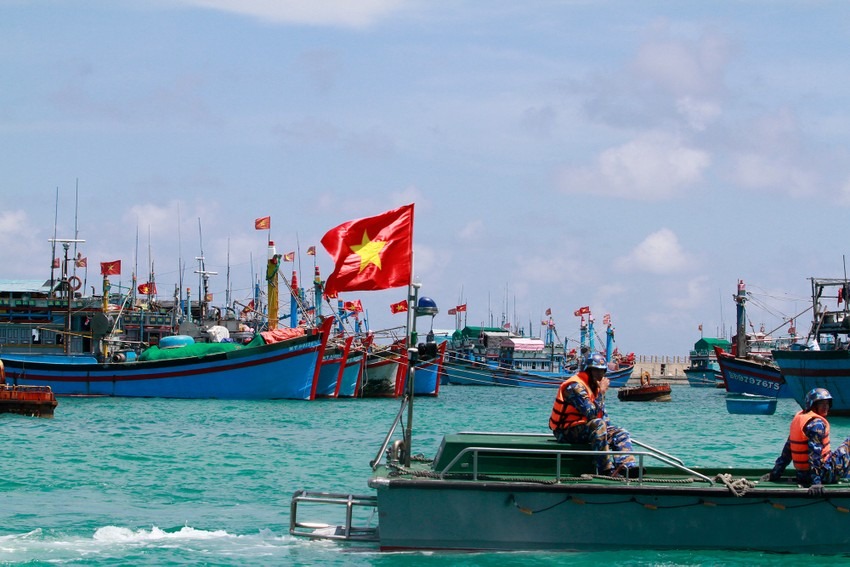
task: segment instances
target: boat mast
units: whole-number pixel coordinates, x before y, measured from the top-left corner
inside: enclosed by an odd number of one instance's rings
[[[71,324],[72,302],[73,293],[68,280],[68,254],[71,243],[81,243],[86,241],[75,239],[60,239],[54,238],[48,240],[53,243],[54,251],[56,242],[60,242],[64,250],[64,261],[61,268],[62,272],[61,280],[63,289],[67,295],[67,308],[65,320],[65,332],[63,338],[63,351],[65,355],[70,354],[70,340]]]
[[[737,290],[737,294],[734,299],[737,305],[736,311],[737,323],[736,355],[739,359],[745,357],[747,353],[746,328],[746,316],[745,305],[747,292],[744,280],[740,279],[738,283]]]

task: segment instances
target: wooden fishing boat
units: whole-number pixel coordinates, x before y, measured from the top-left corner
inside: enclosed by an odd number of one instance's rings
[[[190,346],[174,349],[150,349],[145,353],[157,350],[161,358],[145,360],[144,355],[134,360],[100,362],[92,356],[2,354],[0,358],[5,364],[7,380],[16,385],[23,384],[51,387],[56,395],[94,395],[126,397],[210,398],[233,399],[313,399],[319,366],[332,320],[328,318],[321,329],[315,329],[290,339],[272,343],[243,346],[225,343],[215,345],[194,345],[211,347],[202,354],[181,353]]]
[[[850,416],[850,351],[847,344],[850,339],[850,308],[847,303],[850,292],[850,281],[843,279],[811,278],[813,315],[808,345],[795,345],[790,349],[777,349],[772,351],[772,355],[788,385],[791,395],[803,408],[806,394],[815,387],[827,388],[833,398],[830,416]],[[828,309],[829,304],[838,305],[837,309]]]
[[[617,396],[620,401],[633,401],[637,402],[644,401],[671,401],[671,387],[669,383],[663,382],[658,383],[641,385],[640,386],[628,387],[618,389]]]
[[[732,342],[731,352],[726,352],[716,346],[714,348],[716,357],[721,373],[725,389],[729,393],[785,398],[791,398],[790,390],[771,354],[774,349],[787,349],[796,342],[797,338],[793,330],[790,337],[775,338],[761,330],[748,335],[746,329],[747,318],[745,304],[749,298],[744,281],[739,279],[737,294],[735,298],[737,313],[737,331]]]
[[[354,336],[350,336],[342,340],[332,339],[335,344],[328,344],[326,348],[320,364],[318,377],[315,387],[315,397],[322,398],[332,398],[337,397],[343,381],[343,377]]]
[[[422,345],[418,348],[418,359],[415,364],[414,389],[414,396],[435,396],[439,395],[440,380],[447,344],[443,342],[439,344],[429,343]],[[408,373],[404,373],[397,381],[397,396],[401,395],[407,387],[406,381]]]
[[[377,347],[372,347],[367,354],[366,362],[360,392],[360,397],[397,397],[399,377],[406,373],[407,357],[400,342],[392,345]]]

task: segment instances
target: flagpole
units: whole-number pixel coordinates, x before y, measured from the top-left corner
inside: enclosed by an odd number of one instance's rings
[[[406,400],[408,407],[408,414],[406,427],[404,431],[404,467],[410,467],[411,458],[414,386],[415,376],[415,364],[418,358],[418,352],[414,345],[416,330],[416,307],[418,291],[422,284],[413,282],[413,256],[411,252],[411,281],[409,285],[407,327],[407,356],[408,362],[406,383],[407,387]]]

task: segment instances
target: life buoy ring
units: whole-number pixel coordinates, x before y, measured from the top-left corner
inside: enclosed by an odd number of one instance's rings
[[[159,348],[164,349],[183,347],[195,343],[193,337],[186,335],[169,335],[171,336],[162,337],[159,342]]]
[[[80,289],[82,285],[82,282],[80,278],[76,276],[71,276],[68,280],[69,287],[72,291],[76,291]]]

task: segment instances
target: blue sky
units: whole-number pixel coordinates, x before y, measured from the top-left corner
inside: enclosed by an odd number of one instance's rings
[[[242,0],[6,1],[0,7],[0,242],[4,279],[48,277],[57,189],[59,194],[58,237],[74,236],[76,186],[80,249],[89,260],[88,285],[100,285],[96,262],[122,259],[125,285],[135,265],[144,281],[152,258],[160,293],[170,294],[181,273],[196,297],[200,233],[216,302],[223,302],[229,264],[233,299],[247,299],[266,254],[266,232],[253,230],[253,219],[270,214],[278,252],[300,251],[300,279],[312,278],[312,259],[303,252],[339,223],[415,202],[415,275],[440,308],[434,327],[453,327],[448,308],[466,302],[468,324],[499,323],[505,316],[538,334],[541,316],[550,307],[561,338],[578,336],[577,308],[588,304],[599,322],[610,312],[620,350],[649,354],[686,354],[700,335],[715,336],[735,325],[733,295],[740,277],[758,297],[749,309],[753,324],[771,329],[809,306],[809,277],[843,276],[850,184],[847,136],[850,124],[850,8],[842,2],[733,1],[708,3],[603,1],[492,2],[403,0],[329,1]],[[403,324],[403,315],[390,315],[389,304],[405,298],[404,289],[342,295],[363,301],[374,330]],[[318,264],[326,277],[331,260],[319,245]],[[807,331],[808,312],[796,324]]]

